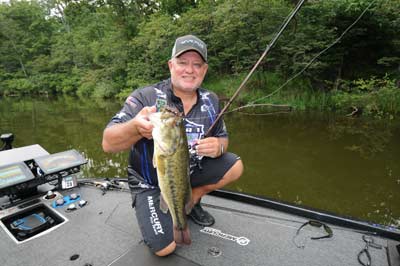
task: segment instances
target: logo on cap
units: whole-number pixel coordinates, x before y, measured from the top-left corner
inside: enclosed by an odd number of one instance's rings
[[[180,55],[187,51],[193,50],[199,53],[199,54],[203,59],[203,60],[207,62],[207,48],[205,43],[194,35],[185,35],[187,36],[183,36],[176,39],[175,44],[172,51],[172,58]]]

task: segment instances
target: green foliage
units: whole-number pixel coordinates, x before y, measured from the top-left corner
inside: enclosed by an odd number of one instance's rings
[[[330,90],[333,83],[338,79],[350,80],[360,78],[367,78],[371,75],[382,76],[394,70],[397,66],[393,61],[400,53],[400,46],[396,44],[400,31],[399,23],[394,26],[393,22],[398,21],[398,12],[393,11],[400,8],[400,1],[390,1],[378,0],[364,15],[361,20],[352,27],[341,40],[313,63],[304,75],[311,79],[315,89]],[[369,1],[342,0],[338,1],[314,1],[302,9],[297,20],[294,34],[288,36],[288,32],[278,48],[282,53],[279,70],[289,76],[303,68],[306,62],[308,62],[335,40],[352,24],[371,2]],[[392,63],[385,66],[377,65],[385,58],[390,58]]]
[[[321,92],[315,92],[312,90],[310,82],[306,79],[304,79],[288,85],[284,91],[279,89],[284,81],[283,77],[275,73],[263,72],[257,71],[247,84],[233,104],[234,107],[242,106],[245,105],[254,106],[258,104],[285,105],[298,110],[314,109],[323,110],[329,109],[332,104],[329,94]],[[235,92],[245,77],[245,74],[236,74],[232,75],[228,75],[217,78],[211,78],[206,80],[204,86],[217,93],[223,101],[228,100]]]
[[[196,6],[196,5],[198,1],[194,0],[162,0],[164,1],[159,1],[160,5],[160,8],[161,12],[165,12],[165,13],[170,15],[173,16],[179,15],[187,11]]]
[[[34,68],[29,66],[29,62],[34,61],[38,58],[48,55],[51,47],[51,38],[54,23],[53,19],[46,19],[46,13],[38,2],[11,1],[9,5],[1,4],[0,7],[0,64],[8,73],[16,73],[18,78],[22,75],[27,79]]]
[[[367,80],[361,79],[352,82],[347,90],[348,91],[336,91],[332,96],[336,106],[335,107],[341,110],[345,110],[358,109],[367,114],[374,115],[378,117],[400,113],[400,89],[395,86],[395,81],[386,77],[380,79],[373,77]]]
[[[130,58],[131,59],[127,66],[127,82],[130,84],[135,84],[140,83],[140,80],[156,80],[163,79],[168,77],[168,71],[167,62],[171,55],[172,48],[175,38],[174,33],[177,28],[173,20],[170,16],[161,14],[152,15],[150,21],[141,23],[139,34],[129,43]],[[160,25],[164,25],[161,28]]]
[[[284,1],[266,1],[246,0],[242,1],[228,0],[219,5],[213,14],[213,23],[214,27],[210,33],[210,53],[218,60],[216,70],[221,73],[239,73],[248,70],[257,60],[273,37],[275,32],[284,19],[284,14],[289,13],[289,8]],[[260,67],[266,67],[267,62],[274,60],[274,54]]]
[[[223,99],[227,99],[231,96],[232,96],[235,91],[239,86],[241,82],[245,76],[244,74],[232,74],[230,75],[226,75],[217,77],[213,77],[207,78],[203,84],[203,86],[215,92],[219,95],[219,97]]]
[[[294,2],[285,0],[204,0],[200,1],[186,0],[135,1],[107,0],[81,1],[57,0],[12,1],[6,4],[0,4],[0,94],[36,94],[43,93],[79,95],[85,97],[125,97],[134,89],[169,77],[167,64],[175,38],[187,34],[195,34],[207,42],[209,57],[209,71],[205,85],[218,92],[223,97],[230,97],[274,36],[294,6]],[[364,113],[397,112],[398,94],[396,88],[380,83],[389,80],[400,79],[399,65],[400,55],[400,1],[376,0],[358,23],[337,43],[311,64],[301,76],[270,97],[264,97],[277,89],[289,78],[304,68],[308,62],[340,36],[352,24],[371,2],[367,0],[314,0],[306,3],[290,24],[238,98],[238,102],[243,104],[257,100],[272,103],[288,103],[300,109],[315,108],[348,108],[356,104],[363,108]]]
[[[35,90],[35,86],[31,80],[27,78],[17,78],[19,79],[14,78],[14,79],[7,80],[5,83],[5,88],[4,92],[7,96],[8,94],[15,95],[19,95],[28,94],[34,91]]]

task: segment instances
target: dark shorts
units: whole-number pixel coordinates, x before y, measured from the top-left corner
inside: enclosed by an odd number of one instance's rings
[[[136,215],[138,222],[144,241],[150,248],[153,252],[157,252],[163,249],[173,242],[173,228],[172,219],[169,212],[165,214],[159,209],[160,201],[160,192],[159,188],[154,188],[152,189],[147,189],[137,194],[135,203]],[[203,158],[201,166],[203,170],[197,169],[191,174],[191,181],[192,187],[195,187],[218,183],[229,169],[240,159],[237,155],[229,152],[218,158]]]

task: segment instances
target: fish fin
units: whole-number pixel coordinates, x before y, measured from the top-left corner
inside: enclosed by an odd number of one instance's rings
[[[194,205],[194,203],[192,199],[192,192],[190,188],[186,196],[185,203],[185,211],[186,215],[189,215]]]
[[[186,215],[189,215],[192,210],[193,206],[194,208],[194,203],[191,198],[191,196],[187,202],[186,201],[185,207],[185,211]]]
[[[186,225],[185,229],[179,230],[175,225],[173,230],[174,236],[174,241],[175,241],[177,245],[185,244],[186,245],[190,245],[191,243],[191,239],[189,227]]]
[[[160,210],[164,213],[166,214],[168,212],[168,208],[169,209],[167,204],[162,195],[161,193],[160,198]]]

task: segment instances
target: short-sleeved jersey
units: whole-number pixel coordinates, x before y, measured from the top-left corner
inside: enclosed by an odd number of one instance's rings
[[[135,117],[143,107],[167,104],[176,108],[183,113],[183,104],[180,98],[176,97],[173,93],[170,78],[156,84],[135,90],[131,94],[126,100],[122,109],[112,118],[107,127],[126,122]],[[197,88],[197,101],[190,111],[184,117],[184,121],[188,142],[188,147],[194,144],[195,140],[202,138],[216,119],[220,111],[218,96],[214,93],[202,88]],[[153,141],[143,138],[131,147],[129,158],[128,175],[131,190],[139,190],[150,187],[158,187],[157,174],[156,170],[153,166],[153,157],[154,147]],[[224,121],[220,119],[211,132],[210,136],[221,137],[228,137]]]

